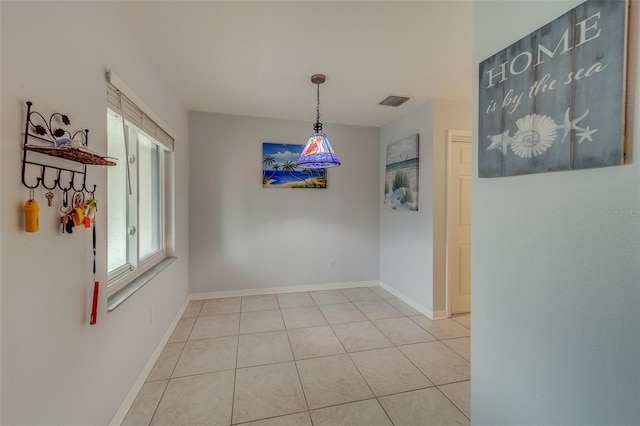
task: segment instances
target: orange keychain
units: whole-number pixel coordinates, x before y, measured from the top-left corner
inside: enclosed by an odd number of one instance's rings
[[[37,232],[39,229],[39,220],[38,216],[39,212],[39,206],[37,202],[34,197],[34,191],[32,188],[30,191],[30,198],[25,204],[23,210],[25,214],[25,228],[26,232]]]

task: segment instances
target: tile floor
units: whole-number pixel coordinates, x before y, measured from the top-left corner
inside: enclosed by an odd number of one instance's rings
[[[191,301],[124,420],[123,425],[232,425],[239,424],[268,426],[339,425],[468,425],[470,421],[470,315],[457,316],[447,320],[431,321],[378,286],[347,289]]]

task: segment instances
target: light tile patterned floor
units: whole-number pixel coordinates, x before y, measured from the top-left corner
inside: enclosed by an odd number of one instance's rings
[[[446,320],[432,321],[379,287],[239,297],[191,301],[124,420],[123,425],[252,425],[256,426],[419,425],[469,425],[471,315],[460,315]]]

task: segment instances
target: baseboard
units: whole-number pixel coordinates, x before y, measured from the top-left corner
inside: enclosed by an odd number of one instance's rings
[[[379,283],[380,287],[393,295],[432,320],[448,318],[447,317],[446,311],[441,310],[435,311],[425,307],[415,301],[402,293],[396,289],[381,281]]]
[[[437,311],[433,311],[433,315],[434,315],[432,319],[436,320],[441,319],[445,319],[449,318],[449,315],[448,315],[446,310],[439,310]]]
[[[266,288],[260,289],[256,288],[236,290],[229,290],[210,292],[194,293],[190,295],[190,300],[197,300],[219,298],[245,296],[262,295],[297,292],[313,291],[330,290],[363,287],[377,287],[379,286],[418,311],[429,318],[435,320],[448,318],[446,310],[442,310],[434,311],[421,305],[389,285],[381,281],[375,280],[369,281],[341,282],[291,286]]]
[[[330,290],[363,287],[375,287],[379,286],[379,280],[371,281],[341,282],[291,286],[264,288],[256,288],[236,290],[229,290],[210,292],[194,293],[190,295],[190,300],[195,300],[242,296],[264,295],[282,293],[313,291]]]
[[[162,338],[156,346],[154,351],[137,378],[118,410],[109,423],[110,426],[121,425],[135,399],[164,348],[174,330],[185,311],[191,299],[187,298],[170,325]]]

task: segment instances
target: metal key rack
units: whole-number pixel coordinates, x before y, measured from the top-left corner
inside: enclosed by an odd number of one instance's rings
[[[32,102],[26,101],[27,109],[23,147],[22,178],[23,185],[30,189],[35,189],[41,186],[49,191],[58,188],[65,193],[69,191],[82,192],[92,195],[96,189],[96,184],[91,190],[87,186],[87,165],[99,165],[112,166],[117,164],[108,157],[88,151],[88,129],[80,130],[73,133],[65,128],[71,124],[69,118],[66,114],[54,113],[47,119],[39,112],[32,110]],[[56,157],[82,164],[81,170],[50,165],[39,159],[33,153]],[[41,168],[37,178],[35,182],[29,183],[27,176],[27,165]]]

